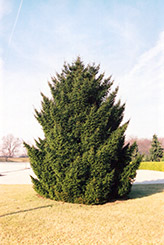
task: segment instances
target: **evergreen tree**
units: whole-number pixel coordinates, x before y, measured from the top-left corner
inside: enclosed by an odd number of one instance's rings
[[[140,156],[141,159],[143,159],[144,155],[140,154],[138,147],[138,145],[136,141],[133,143],[134,150],[132,154],[132,160],[133,160]]]
[[[160,161],[160,160],[163,156],[163,147],[162,149],[161,144],[158,139],[157,135],[154,134],[153,137],[150,150],[150,159],[153,161]]]
[[[104,74],[99,74],[99,67],[94,64],[85,66],[79,57],[71,64],[65,64],[61,73],[56,75],[49,84],[52,96],[50,99],[42,94],[42,111],[35,111],[36,118],[41,125],[45,135],[44,139],[40,139],[36,140],[36,146],[31,146],[25,143],[33,170],[37,178],[31,177],[34,185],[34,189],[41,195],[56,200],[60,200],[68,202],[73,202],[91,204],[95,204],[104,203],[114,198],[124,197],[130,192],[131,186],[141,159],[138,157],[132,160],[132,156],[135,146],[124,143],[125,138],[124,134],[129,123],[122,124],[124,110],[125,104],[121,105],[120,101],[116,102],[117,88],[112,92],[111,89],[113,82],[110,77],[104,80]]]

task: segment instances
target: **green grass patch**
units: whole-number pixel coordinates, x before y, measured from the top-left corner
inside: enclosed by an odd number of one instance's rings
[[[103,205],[85,205],[64,203],[38,197],[31,185],[0,185],[0,216],[0,244],[6,245],[11,244],[28,244],[32,245],[49,244],[120,244],[164,244],[163,227],[164,215],[163,208],[164,202],[163,197],[164,185],[160,184],[153,185],[134,185],[130,194],[130,198],[127,200],[111,202]]]
[[[145,170],[149,170],[160,171],[164,172],[164,162],[141,162],[139,169]]]

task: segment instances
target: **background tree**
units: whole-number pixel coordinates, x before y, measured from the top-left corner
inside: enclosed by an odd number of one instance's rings
[[[131,186],[141,159],[137,157],[132,161],[132,154],[135,148],[134,145],[125,144],[125,132],[129,122],[122,124],[124,110],[125,104],[121,105],[120,101],[116,102],[117,88],[112,92],[111,88],[113,84],[110,77],[104,80],[104,74],[99,74],[99,66],[94,65],[89,65],[85,67],[79,57],[73,64],[65,64],[61,73],[52,78],[52,83],[49,83],[52,96],[50,99],[43,95],[42,109],[39,113],[36,109],[36,117],[43,129],[45,138],[36,140],[36,146],[31,146],[25,143],[30,159],[31,165],[37,177],[32,179],[35,189],[39,194],[52,199],[70,202],[80,202],[90,204],[104,203],[114,198],[124,197],[130,192]]]
[[[144,138],[130,137],[129,139],[128,137],[127,143],[134,144],[132,143],[136,142],[138,147],[138,152],[142,155],[144,155],[144,157],[149,157],[150,153],[151,141],[151,139]]]
[[[9,158],[7,157],[11,157],[15,156],[16,152],[17,154],[19,150],[22,143],[20,139],[15,137],[11,134],[7,134],[9,135],[3,137],[2,139],[1,154],[6,157]]]
[[[133,147],[134,145],[134,150],[132,154],[132,159],[137,159],[135,158],[140,157],[142,161],[143,156],[144,155],[140,154],[137,142],[135,141],[134,140]]]
[[[153,161],[160,161],[161,157],[162,159],[163,153],[163,148],[161,147],[161,143],[159,141],[157,137],[158,136],[154,134],[153,137],[150,150],[150,159]]]

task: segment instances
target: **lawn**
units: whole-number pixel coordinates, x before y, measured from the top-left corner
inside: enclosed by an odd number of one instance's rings
[[[57,202],[39,197],[34,191],[31,185],[0,185],[0,244],[6,245],[11,244],[84,244],[160,244],[164,244],[164,184],[158,184],[156,185],[134,185],[128,200],[118,201],[113,202],[102,205],[90,206]]]
[[[147,170],[162,171],[164,172],[164,162],[141,162],[139,169]]]

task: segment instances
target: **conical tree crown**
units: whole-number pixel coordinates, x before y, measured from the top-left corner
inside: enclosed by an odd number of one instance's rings
[[[152,161],[160,161],[161,157],[162,159],[163,153],[163,147],[162,149],[161,144],[158,139],[157,135],[154,134],[153,137],[150,150],[150,157]]]
[[[80,202],[90,204],[104,203],[114,198],[122,197],[128,194],[133,180],[140,162],[140,157],[136,158],[131,161],[135,146],[124,145],[125,134],[128,123],[122,124],[123,116],[125,105],[121,105],[120,101],[116,102],[116,97],[118,90],[110,91],[113,84],[110,77],[104,80],[104,74],[99,74],[99,67],[94,64],[85,66],[79,57],[71,64],[65,64],[61,73],[52,78],[52,83],[48,83],[53,97],[49,99],[42,94],[42,109],[40,112],[36,110],[36,118],[43,128],[45,138],[36,141],[36,146],[30,146],[25,143],[30,159],[31,165],[37,177],[32,179],[36,191],[42,195],[57,200],[62,200],[70,202]]]

